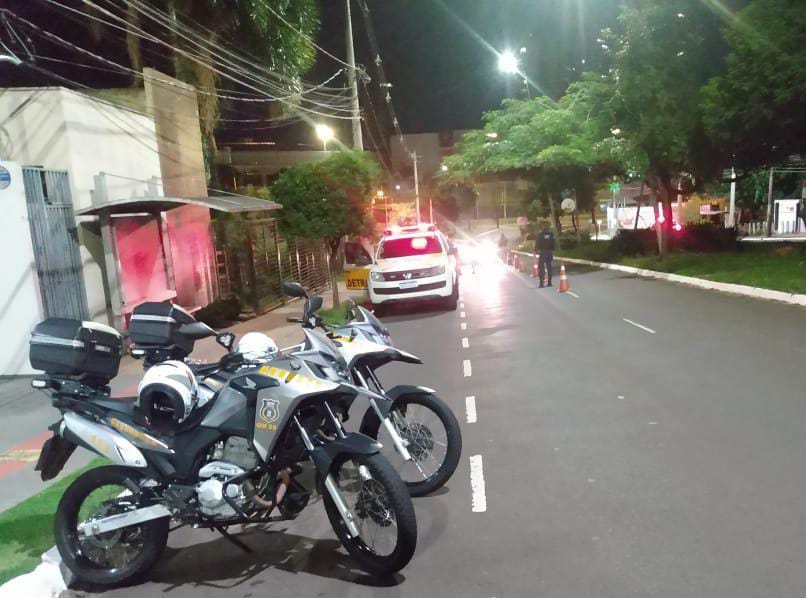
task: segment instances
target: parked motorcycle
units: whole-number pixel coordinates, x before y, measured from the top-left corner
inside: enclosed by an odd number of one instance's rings
[[[65,491],[55,515],[55,542],[65,563],[77,577],[98,584],[117,584],[143,574],[158,561],[167,541],[170,521],[214,529],[243,548],[241,541],[226,532],[229,525],[269,522],[296,518],[308,504],[311,492],[297,478],[310,460],[329,521],[342,544],[364,570],[384,576],[401,570],[413,556],[418,532],[412,502],[400,478],[379,451],[379,444],[367,436],[346,432],[335,413],[367,391],[351,384],[338,350],[324,334],[306,329],[304,347],[293,356],[282,356],[248,368],[237,354],[231,354],[214,368],[223,386],[199,406],[196,377],[183,362],[168,361],[148,370],[140,386],[138,403],[110,400],[108,383],[117,373],[121,352],[121,336],[112,328],[69,320],[46,320],[33,331],[30,354],[31,366],[46,373],[31,384],[49,393],[62,418],[50,427],[54,435],[45,443],[36,467],[44,481],[56,477],[78,445],[111,460],[113,465],[94,468],[80,475]],[[178,324],[164,316],[149,321],[155,338],[181,344],[210,333],[203,323]],[[231,345],[232,338],[222,337],[222,342]]]
[[[346,363],[354,384],[384,397],[370,399],[370,408],[365,412],[359,428],[360,432],[380,441],[382,445],[394,448],[394,455],[391,450],[384,452],[407,486],[411,495],[416,497],[430,494],[444,485],[456,470],[461,454],[462,443],[461,428],[452,410],[429,387],[402,385],[386,390],[375,372],[381,367],[394,361],[421,365],[421,360],[415,356],[394,347],[388,329],[370,312],[361,306],[349,305],[351,321],[340,327],[328,327],[312,306],[321,305],[322,301],[318,295],[309,295],[299,283],[287,282],[283,286],[285,294],[306,299],[303,318],[289,320],[301,323],[305,330],[320,328],[334,341]]]

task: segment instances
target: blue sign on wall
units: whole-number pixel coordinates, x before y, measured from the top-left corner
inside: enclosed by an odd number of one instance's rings
[[[11,177],[9,172],[5,167],[0,166],[0,190],[5,189],[10,186],[11,181]]]

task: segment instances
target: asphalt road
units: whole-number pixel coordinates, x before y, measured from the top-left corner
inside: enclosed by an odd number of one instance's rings
[[[424,358],[425,366],[390,367],[383,377],[386,383],[419,383],[437,388],[463,422],[464,448],[461,465],[443,493],[415,500],[420,541],[414,561],[395,579],[382,584],[361,574],[340,548],[319,504],[310,506],[297,521],[264,529],[247,529],[239,537],[256,551],[248,556],[210,531],[180,530],[171,537],[169,550],[147,584],[105,592],[104,596],[372,597],[616,597],[801,598],[806,595],[806,506],[806,473],[802,464],[806,448],[806,310],[718,294],[607,272],[570,269],[573,296],[536,288],[533,279],[507,270],[488,269],[463,278],[462,305],[457,312],[397,313],[387,319],[396,343]],[[469,396],[474,397],[475,423],[466,423]]]

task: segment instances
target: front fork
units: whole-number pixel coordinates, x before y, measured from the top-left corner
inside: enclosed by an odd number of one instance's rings
[[[384,414],[374,397],[370,396],[369,402],[391,439],[395,449],[404,461],[412,461],[412,457],[407,447],[409,442],[402,437],[388,414]],[[369,389],[366,380],[358,369],[354,372],[357,380],[363,388]],[[374,378],[377,384],[377,379]]]
[[[324,481],[325,487],[341,517],[346,527],[348,535],[352,538],[358,537],[360,532],[356,523],[356,518],[344,500],[338,487],[331,473],[327,471]],[[301,424],[296,416],[294,416],[294,421],[302,438],[304,444],[309,453],[312,453],[315,448],[311,439],[307,432]],[[337,428],[341,435],[343,432],[339,421]],[[332,414],[328,405],[328,411]]]

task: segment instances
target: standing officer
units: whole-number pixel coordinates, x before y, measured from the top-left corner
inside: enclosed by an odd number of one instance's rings
[[[535,253],[539,254],[538,270],[539,278],[539,287],[552,286],[552,269],[553,253],[555,249],[555,237],[553,232],[549,227],[549,222],[543,221],[541,229],[537,236],[535,247]]]

